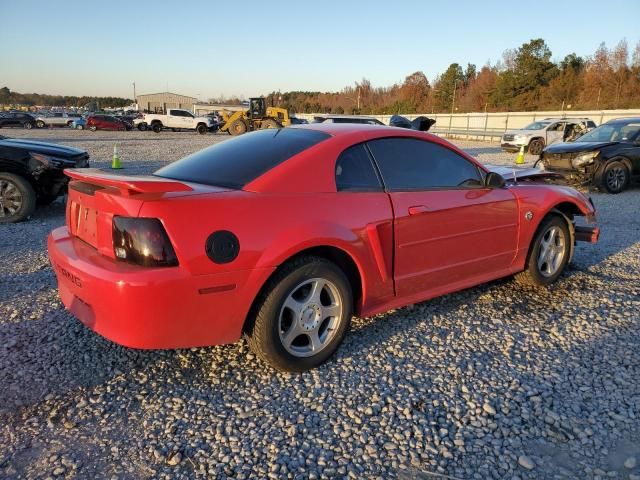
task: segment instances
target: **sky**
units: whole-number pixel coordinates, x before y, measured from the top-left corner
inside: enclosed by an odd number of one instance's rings
[[[482,65],[500,60],[503,52],[535,38],[544,38],[557,61],[572,51],[583,56],[592,55],[602,41],[612,48],[625,37],[631,50],[640,40],[640,0],[584,0],[576,2],[538,0],[529,2],[481,0],[431,1],[373,0],[264,1],[240,0],[235,2],[175,1],[0,0],[0,85],[22,93],[36,93],[132,97],[134,80],[138,94],[169,91],[201,98],[260,95],[279,90],[337,91],[365,77],[375,86],[387,86],[403,81],[408,74],[420,70],[431,80],[453,63]]]

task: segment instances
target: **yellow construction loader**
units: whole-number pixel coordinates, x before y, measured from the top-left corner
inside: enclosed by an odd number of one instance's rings
[[[273,107],[267,107],[264,97],[250,98],[249,107],[248,111],[238,111],[234,112],[222,111],[221,113],[224,123],[219,131],[226,131],[230,134],[236,136],[251,131],[270,128],[279,128],[289,126],[291,122],[289,114],[287,110],[283,108]]]

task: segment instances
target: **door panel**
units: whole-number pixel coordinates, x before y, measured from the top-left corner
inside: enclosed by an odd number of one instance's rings
[[[514,257],[517,243],[517,205],[513,194],[507,189],[453,189],[415,192],[394,192],[390,193],[396,217],[395,224],[395,274],[397,294],[403,296],[424,293],[426,298],[430,292],[447,291],[447,287],[476,278],[486,277],[509,268]]]
[[[562,142],[563,137],[564,133],[565,122],[558,122],[548,128],[546,136],[546,145],[550,145],[556,143]]]

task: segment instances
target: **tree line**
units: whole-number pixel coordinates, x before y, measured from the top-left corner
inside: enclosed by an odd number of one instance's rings
[[[479,69],[473,64],[452,63],[447,70],[430,81],[421,70],[407,76],[403,83],[385,87],[373,87],[366,78],[338,92],[328,93],[303,91],[273,92],[268,95],[269,104],[285,107],[295,112],[314,113],[363,114],[430,113],[559,110],[623,109],[640,107],[640,42],[630,55],[626,39],[609,49],[603,42],[592,56],[582,57],[572,53],[557,62],[552,61],[552,53],[544,40],[537,38],[523,44],[519,48],[505,51],[500,61],[493,65],[488,63]]]
[[[96,104],[103,108],[107,107],[112,108],[121,108],[132,104],[132,100],[127,98],[115,97],[72,96],[53,95],[34,93],[23,93],[13,92],[7,86],[0,88],[0,105],[42,106],[71,107],[83,107],[88,104]]]

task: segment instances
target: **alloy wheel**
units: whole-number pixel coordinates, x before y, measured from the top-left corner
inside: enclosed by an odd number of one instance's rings
[[[287,297],[280,311],[278,329],[281,343],[287,352],[296,357],[307,357],[318,354],[328,346],[338,330],[343,320],[343,308],[341,295],[336,285],[327,279],[321,278],[312,278],[302,282],[295,287]]]
[[[546,277],[550,277],[556,274],[562,265],[566,252],[566,240],[564,231],[556,225],[551,225],[545,232],[541,239],[537,262],[538,268],[541,274]]]
[[[13,182],[6,180],[0,180],[0,217],[9,217],[15,215],[22,208],[23,202],[23,198],[22,194],[18,188]]]
[[[627,173],[625,168],[621,166],[616,166],[608,170],[606,174],[606,180],[607,186],[610,191],[616,192],[621,190],[624,186],[626,182],[626,177]]]

